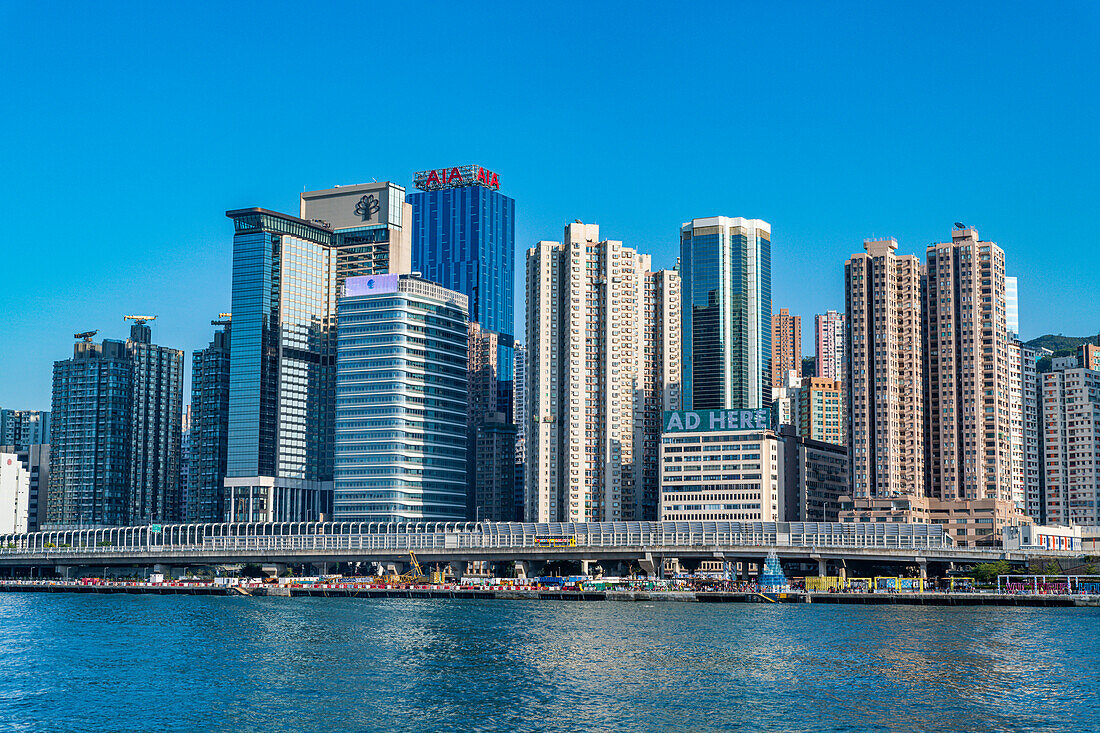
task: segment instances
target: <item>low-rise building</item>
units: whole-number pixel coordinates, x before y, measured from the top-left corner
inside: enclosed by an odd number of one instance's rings
[[[845,446],[811,439],[800,435],[794,426],[784,425],[779,427],[780,449],[779,477],[783,492],[784,521],[811,522],[835,522],[839,521],[840,498],[849,492],[848,450]]]
[[[782,490],[779,478],[779,440],[770,425],[770,409],[670,411],[664,413],[660,453],[661,475],[660,517],[662,521],[699,520],[776,522],[783,518]]]
[[[11,534],[26,533],[28,529],[28,519],[30,484],[30,474],[16,453],[0,453],[0,534]]]

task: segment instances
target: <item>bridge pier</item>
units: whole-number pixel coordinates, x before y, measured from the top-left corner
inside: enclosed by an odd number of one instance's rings
[[[818,571],[818,577],[827,577],[827,562],[825,558],[817,557]]]
[[[651,578],[657,577],[657,571],[656,564],[651,553],[646,553],[646,555],[638,561],[641,569]]]
[[[842,559],[836,560],[838,576],[841,582],[846,581],[846,560]]]
[[[515,577],[518,579],[526,579],[528,576],[528,561],[517,560],[514,564],[515,572]]]
[[[74,574],[75,566],[59,565],[56,568],[58,574],[62,580],[71,580]]]
[[[927,570],[927,559],[922,557],[917,557],[918,568],[919,567],[920,578],[925,579],[928,577]]]

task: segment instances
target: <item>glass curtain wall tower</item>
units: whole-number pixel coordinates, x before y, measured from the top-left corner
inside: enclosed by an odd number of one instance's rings
[[[682,284],[683,393],[685,410],[771,408],[772,313],[770,224],[762,220],[724,217],[710,217],[693,220],[681,226],[680,273]]]

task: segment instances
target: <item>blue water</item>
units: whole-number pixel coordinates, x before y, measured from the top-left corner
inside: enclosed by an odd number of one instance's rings
[[[247,598],[0,594],[0,730],[159,731],[564,731],[1051,731],[1100,730],[1100,609],[930,608],[897,606],[759,605]]]

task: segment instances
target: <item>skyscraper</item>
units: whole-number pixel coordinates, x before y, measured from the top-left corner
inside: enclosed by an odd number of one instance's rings
[[[801,316],[790,316],[787,308],[782,308],[779,313],[772,316],[772,359],[771,386],[775,388],[783,387],[786,382],[786,376],[788,372],[794,371],[798,377],[802,377],[801,326]]]
[[[693,219],[681,227],[680,277],[682,282],[683,394],[684,409],[752,409],[770,406],[772,377],[771,278],[770,224],[762,220],[724,217]]]
[[[922,389],[921,290],[921,263],[915,255],[896,255],[897,241],[892,239],[864,241],[866,253],[854,254],[845,264],[847,338],[846,380],[852,489],[857,503],[883,499],[888,506],[892,497],[922,497],[924,492],[924,397]]]
[[[1020,349],[1022,393],[1023,434],[1026,507],[1026,512],[1037,524],[1045,524],[1045,504],[1042,496],[1040,439],[1041,423],[1039,395],[1041,390],[1037,366],[1040,352],[1021,343]]]
[[[335,520],[342,521],[403,522],[463,520],[466,516],[467,386],[467,334],[468,302],[466,296],[409,274],[349,278],[340,302],[336,402]]]
[[[301,194],[300,218],[258,208],[226,211],[234,223],[233,312],[226,480],[228,521],[313,521],[331,512],[336,358],[337,296],[346,277],[407,271],[411,259],[407,223],[410,213],[402,187],[387,182],[343,186]]]
[[[829,309],[825,314],[815,315],[815,354],[816,376],[836,380],[845,380],[845,374],[844,369],[845,315]]]
[[[467,499],[468,515],[480,520],[495,521],[512,521],[515,516],[515,456],[516,428],[507,417],[513,405],[502,403],[501,398],[510,391],[499,388],[499,379],[502,372],[498,361],[501,355],[500,335],[484,328],[476,322],[471,322],[468,329],[467,480]]]
[[[659,497],[659,451],[662,411],[680,408],[680,282],[675,272],[651,272],[650,259],[617,241],[600,239],[598,226],[576,223],[566,226],[564,243],[540,241],[527,254],[528,429],[525,510],[528,521],[603,521],[655,519]]]
[[[226,521],[225,481],[227,473],[228,435],[229,427],[231,328],[229,314],[221,314],[221,318],[211,323],[218,326],[208,347],[192,352],[192,387],[189,479],[187,517],[188,521],[209,523]]]
[[[1019,328],[1018,277],[1005,276],[1005,293],[1006,327],[1009,334],[1014,337],[1019,335]]]
[[[513,426],[514,374],[514,287],[515,271],[514,200],[500,192],[499,175],[480,166],[470,165],[416,172],[413,181],[419,190],[408,197],[413,213],[413,268],[428,280],[469,297],[469,318],[480,327],[471,336],[471,359],[479,361],[476,370],[471,364],[471,396],[475,398],[470,411],[470,450],[467,475],[470,495],[470,518],[503,518],[500,508],[515,501],[504,502],[498,491],[502,475],[515,473],[514,456],[509,459],[506,443],[512,439]],[[497,509],[481,506],[476,496],[491,497]],[[492,386],[496,395],[484,395],[477,382]],[[496,354],[486,355],[482,346],[491,342]],[[478,446],[497,457],[491,462],[486,454],[478,455]]]
[[[139,317],[126,341],[105,340],[99,344],[91,342],[91,332],[75,344],[73,358],[54,363],[51,459],[48,520],[51,526],[124,525],[178,521],[180,505],[179,466],[181,442],[183,351],[151,344],[151,328]]]
[[[989,499],[1008,502],[1024,499],[1013,495],[1010,401],[1010,368],[1009,339],[1006,323],[1004,251],[994,243],[979,241],[977,229],[956,227],[949,242],[930,245],[927,250],[927,284],[925,290],[925,355],[928,465],[931,496],[943,499]]]
[[[800,435],[805,438],[837,445],[845,445],[843,419],[841,382],[818,377],[803,377],[798,394],[798,409],[799,415],[797,423]]]
[[[526,438],[529,423],[526,410],[527,390],[526,386],[527,358],[527,350],[523,344],[516,344],[514,365],[513,420],[517,428],[515,459],[515,492],[514,505],[516,512],[513,521],[523,521],[525,469],[526,463]]]

